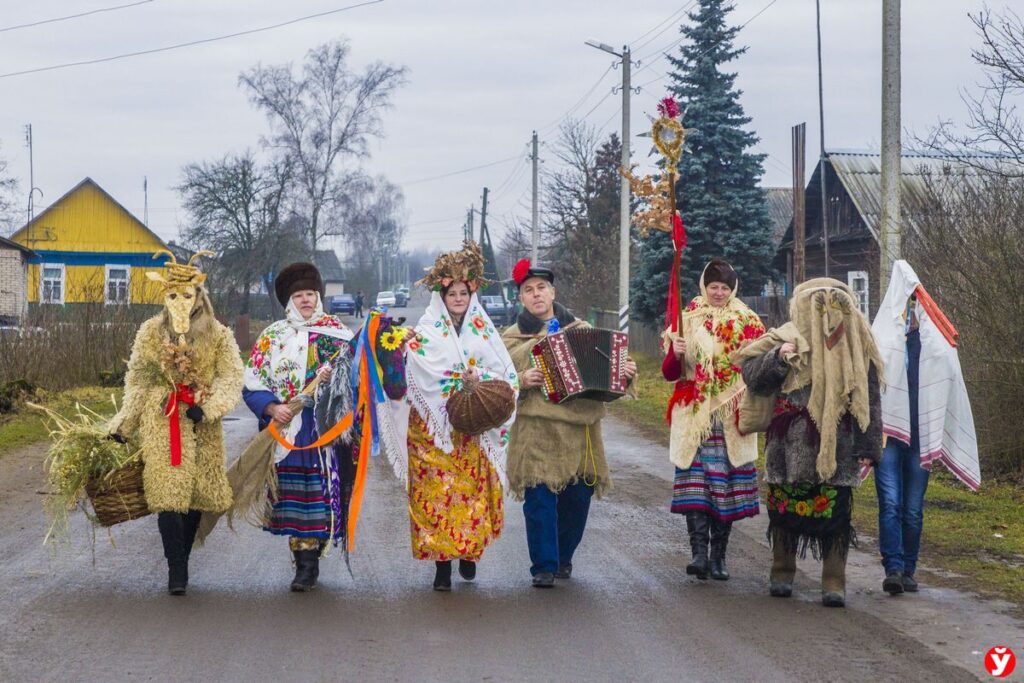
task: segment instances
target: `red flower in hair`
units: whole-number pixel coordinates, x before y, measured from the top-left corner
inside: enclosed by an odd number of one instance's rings
[[[528,275],[531,267],[530,259],[524,258],[516,263],[512,271],[512,278],[517,285],[521,285]]]

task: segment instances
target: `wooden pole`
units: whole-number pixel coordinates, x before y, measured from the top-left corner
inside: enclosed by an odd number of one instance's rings
[[[805,183],[805,162],[806,124],[802,123],[792,127],[793,211],[793,237],[794,243],[793,256],[793,287],[806,280],[806,256],[805,252],[806,242]]]

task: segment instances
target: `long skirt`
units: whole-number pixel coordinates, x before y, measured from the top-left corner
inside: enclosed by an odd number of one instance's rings
[[[346,447],[330,448],[292,451],[287,457],[277,464],[278,496],[265,529],[274,534],[299,538],[341,541],[346,530],[348,500],[351,496],[352,464],[339,457]],[[318,438],[311,408],[305,408],[301,416],[301,426],[294,443],[299,446],[312,443]]]
[[[411,413],[408,435],[409,463],[409,504],[412,550],[415,559],[442,561],[454,559],[479,560],[487,546],[500,535],[503,525],[503,495],[499,477],[480,446],[479,439],[454,432],[453,437],[454,448],[449,454],[436,447],[423,420],[414,409]]]
[[[703,512],[723,522],[730,522],[759,515],[759,504],[756,467],[752,464],[738,468],[732,468],[728,459],[723,428],[719,420],[715,419],[712,426],[712,432],[700,446],[691,466],[686,469],[676,468],[671,509],[672,513]]]
[[[809,483],[805,484],[769,484],[767,502],[769,517],[768,539],[772,544],[782,542],[788,551],[804,557],[809,547],[815,558],[822,559],[835,550],[845,555],[849,547],[856,544],[856,536],[852,523],[852,488]]]

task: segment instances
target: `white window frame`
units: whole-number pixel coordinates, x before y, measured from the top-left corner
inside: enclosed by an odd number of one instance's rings
[[[46,304],[63,305],[65,302],[67,282],[66,281],[66,269],[65,264],[59,263],[41,263],[39,266],[39,304]],[[55,269],[60,269],[60,294],[59,301],[49,301],[44,297],[46,279],[45,274],[46,269]]]
[[[131,267],[128,265],[114,264],[105,264],[104,291],[104,299],[106,305],[127,305],[131,303]],[[110,273],[114,269],[123,270],[126,272],[125,287],[125,297],[124,301],[112,300],[109,296]]]
[[[853,292],[858,298],[857,304],[860,311],[865,317],[869,317],[870,285],[869,273],[866,271],[848,271],[848,285]],[[855,286],[856,280],[863,280],[864,284],[863,290],[858,290]]]

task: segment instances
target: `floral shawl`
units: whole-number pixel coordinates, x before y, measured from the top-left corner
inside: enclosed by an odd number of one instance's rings
[[[257,340],[245,369],[245,388],[251,391],[270,391],[282,403],[287,403],[299,393],[307,382],[307,372],[310,368],[310,358],[329,358],[332,354],[319,347],[326,345],[336,347],[340,341],[349,341],[354,334],[336,317],[325,314],[318,296],[317,308],[309,320],[304,320],[294,304],[290,301],[286,309],[286,318],[269,325]],[[293,442],[301,426],[301,419],[293,419],[283,434],[288,441]],[[275,459],[278,463],[288,455],[288,451],[279,445],[275,453]],[[309,348],[312,335],[314,348]],[[314,362],[312,369],[317,369]]]
[[[729,461],[735,467],[755,461],[757,454],[756,434],[744,435],[738,431],[736,415],[739,400],[745,389],[740,368],[731,362],[729,355],[744,344],[761,336],[765,329],[758,316],[736,297],[738,286],[724,307],[714,307],[708,301],[702,275],[699,295],[690,302],[683,315],[682,334],[687,346],[684,368],[685,378],[678,382],[669,403],[667,416],[670,424],[670,461],[684,470],[691,465],[700,444],[711,434],[713,417],[717,416],[723,424]],[[664,335],[666,345],[670,347],[674,334],[667,330]]]
[[[468,368],[474,368],[482,381],[501,379],[509,382],[518,396],[519,382],[512,359],[488,315],[474,292],[460,330],[456,330],[439,292],[433,292],[430,303],[415,329],[417,336],[407,344],[406,369],[408,388],[406,402],[391,402],[396,431],[401,435],[406,434],[410,407],[416,410],[426,423],[435,446],[447,453],[453,450],[452,432],[447,413],[446,404],[451,395],[462,388],[462,373]],[[514,413],[505,424],[479,436],[481,446],[505,485],[508,430],[515,418]],[[407,444],[401,439],[390,449],[396,474],[405,479],[408,457]]]

